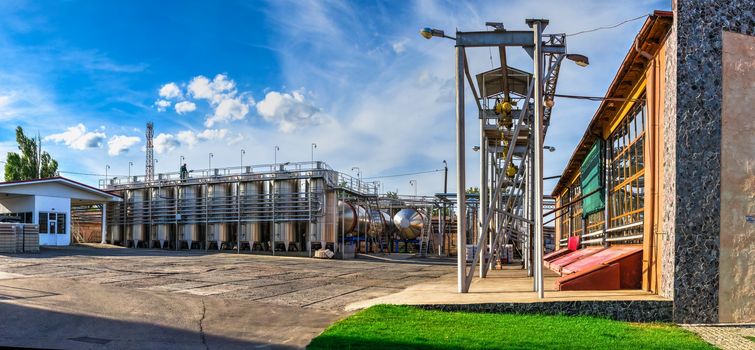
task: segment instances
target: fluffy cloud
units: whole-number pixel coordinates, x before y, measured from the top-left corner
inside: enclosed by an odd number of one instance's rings
[[[81,123],[77,125],[67,128],[65,132],[50,135],[45,137],[44,140],[49,140],[58,143],[62,143],[72,149],[83,150],[90,148],[101,148],[103,142],[106,137],[105,133],[96,131],[87,132],[86,127]]]
[[[180,98],[182,95],[181,91],[177,84],[176,84],[172,82],[164,85],[160,88],[159,92],[159,96],[166,99],[173,99]]]
[[[204,124],[208,128],[213,126],[215,123],[236,120],[240,120],[245,118],[249,111],[249,105],[245,103],[239,98],[230,98],[222,100],[216,107],[213,114],[207,117]]]
[[[180,142],[176,138],[175,136],[170,134],[161,133],[155,137],[153,141],[154,146],[155,150],[158,154],[169,152],[180,146]]]
[[[177,134],[177,140],[182,144],[184,144],[191,148],[197,143],[202,141],[223,139],[227,135],[228,129],[206,129],[199,133],[195,133],[189,130],[182,131]]]
[[[218,74],[211,82],[207,77],[200,75],[192,79],[188,86],[188,90],[192,97],[196,99],[204,99],[213,104],[218,104],[224,99],[232,97],[236,95],[235,82],[227,77],[225,74]]]
[[[167,100],[161,99],[160,99],[155,102],[156,107],[159,112],[164,112],[167,108],[171,106],[171,102]]]
[[[121,135],[117,135],[110,138],[107,143],[108,145],[108,154],[111,156],[116,156],[126,152],[134,145],[140,142],[140,137]]]
[[[196,110],[196,104],[192,102],[188,101],[183,101],[175,104],[175,109],[177,114],[183,114],[191,112],[195,110]]]
[[[264,99],[258,103],[256,107],[257,111],[265,120],[279,124],[279,129],[284,132],[291,132],[301,125],[305,125],[318,124],[321,120],[320,109],[316,107],[305,99],[304,95],[297,91],[290,93],[283,93],[272,91],[267,93]]]

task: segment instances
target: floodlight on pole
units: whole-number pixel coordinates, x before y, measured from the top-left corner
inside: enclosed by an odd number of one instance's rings
[[[428,40],[432,38],[433,37],[442,37],[454,40],[456,40],[456,38],[445,35],[444,31],[442,30],[437,29],[428,27],[424,27],[419,32],[421,36]]]
[[[548,145],[544,146],[543,147],[544,150],[548,150],[549,152],[553,152],[557,149],[553,146],[546,146]]]
[[[589,60],[587,56],[579,54],[568,54],[567,53],[566,58],[572,61],[576,64],[581,67],[585,67],[589,65]]]

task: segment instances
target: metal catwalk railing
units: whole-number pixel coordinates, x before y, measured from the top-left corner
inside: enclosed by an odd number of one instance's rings
[[[99,187],[106,190],[114,190],[149,187],[165,187],[177,185],[193,185],[228,182],[289,179],[319,177],[323,177],[331,187],[335,187],[362,195],[377,195],[378,191],[377,182],[364,181],[345,173],[335,171],[324,162],[320,161],[312,162],[289,162],[274,164],[267,164],[191,170],[182,177],[180,172],[159,173],[154,180],[148,181],[146,175],[124,176],[111,177],[99,180]]]

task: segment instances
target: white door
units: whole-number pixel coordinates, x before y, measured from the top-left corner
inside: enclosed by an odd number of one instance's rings
[[[48,245],[57,245],[58,241],[57,236],[58,238],[57,218],[57,214],[55,213],[49,213],[48,224],[48,228],[47,232],[49,233]]]

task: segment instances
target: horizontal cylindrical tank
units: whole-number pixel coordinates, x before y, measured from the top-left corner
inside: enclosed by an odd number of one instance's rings
[[[405,239],[415,239],[421,235],[427,224],[425,215],[414,209],[406,208],[401,210],[394,216],[393,221],[401,237]]]
[[[369,228],[367,234],[372,237],[376,237],[384,233],[386,227],[386,223],[383,216],[381,212],[375,209],[371,209],[367,212],[369,213],[370,223]]]

